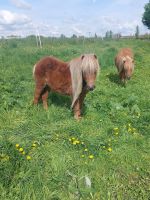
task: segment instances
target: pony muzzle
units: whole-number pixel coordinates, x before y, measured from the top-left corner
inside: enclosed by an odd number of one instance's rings
[[[92,91],[95,89],[95,85],[91,85],[93,86],[87,86],[87,90]]]

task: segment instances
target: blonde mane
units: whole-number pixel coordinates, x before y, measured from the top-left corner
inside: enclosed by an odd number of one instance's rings
[[[69,63],[71,75],[72,85],[72,92],[73,98],[71,107],[73,108],[74,104],[78,98],[81,93],[82,89],[83,79],[83,74],[87,74],[86,73],[90,74],[97,73],[98,75],[99,69],[99,64],[96,55],[92,54],[85,54],[77,58],[70,61],[72,62]]]

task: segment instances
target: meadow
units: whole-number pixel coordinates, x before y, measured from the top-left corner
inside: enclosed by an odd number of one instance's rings
[[[1,92],[0,104],[0,199],[7,200],[74,200],[78,199],[83,200],[146,200],[150,199],[150,143],[149,139],[150,129],[150,40],[135,40],[125,39],[119,40],[81,39],[68,39],[42,38],[43,48],[37,48],[35,38],[31,37],[24,39],[20,39],[0,40],[0,94]],[[32,105],[34,90],[34,83],[32,75],[33,65],[42,57],[48,55],[53,55],[65,61],[67,61],[84,53],[91,53],[93,52],[97,55],[102,69],[96,82],[96,89],[87,95],[84,102],[83,119],[79,122],[74,120],[73,115],[70,108],[71,102],[70,98],[53,93],[49,95],[48,111],[45,111],[41,103],[36,107]],[[123,47],[128,47],[132,48],[135,54],[135,71],[131,79],[125,86],[120,83],[114,63],[114,57],[119,49]]]

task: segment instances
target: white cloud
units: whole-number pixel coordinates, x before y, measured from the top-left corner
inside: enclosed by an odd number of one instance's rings
[[[28,30],[29,27],[31,23],[31,19],[27,16],[23,14],[19,14],[12,12],[11,12],[7,10],[0,10],[0,35],[6,35],[15,34],[25,30],[25,31]]]
[[[30,4],[23,0],[11,0],[12,3],[17,7],[23,9],[31,9],[32,6]]]
[[[22,24],[29,23],[31,20],[29,17],[23,14],[19,14],[12,12],[11,12],[7,10],[0,10],[0,25],[9,25],[18,24]]]

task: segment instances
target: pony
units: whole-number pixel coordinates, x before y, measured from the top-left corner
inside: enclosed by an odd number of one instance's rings
[[[69,62],[64,62],[56,58],[57,57],[49,56],[45,57],[38,61],[34,66],[33,71],[33,75],[35,82],[35,88],[33,104],[37,105],[39,100],[42,99],[44,109],[48,109],[47,98],[48,100],[48,95],[50,91],[56,92],[60,94],[65,95],[71,96],[72,100],[71,107],[73,110],[74,114],[74,118],[78,120],[79,119],[81,118],[81,111],[84,99],[88,91],[93,91],[95,87],[95,81],[97,76],[99,72],[100,66],[96,55],[94,54],[84,54],[79,57],[73,59]]]
[[[129,48],[122,48],[118,53],[115,58],[115,64],[117,68],[121,81],[125,83],[126,81],[130,79],[132,74],[134,70],[134,58],[132,50]]]

